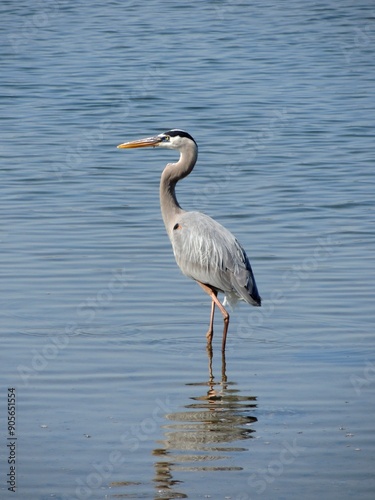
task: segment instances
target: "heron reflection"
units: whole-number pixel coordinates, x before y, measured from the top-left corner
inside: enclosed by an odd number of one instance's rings
[[[166,422],[163,426],[164,439],[158,442],[159,446],[152,452],[155,457],[155,474],[154,481],[158,499],[186,498],[181,481],[177,479],[178,471],[224,471],[243,470],[240,466],[228,465],[226,462],[232,454],[247,451],[245,441],[251,439],[255,431],[253,425],[258,419],[252,415],[257,406],[255,396],[245,396],[240,394],[235,382],[227,380],[225,358],[225,353],[222,354],[222,371],[220,381],[216,382],[212,372],[212,352],[209,348],[209,380],[204,382],[197,382],[187,383],[199,394],[190,397],[191,402],[185,405],[181,410],[165,415]]]

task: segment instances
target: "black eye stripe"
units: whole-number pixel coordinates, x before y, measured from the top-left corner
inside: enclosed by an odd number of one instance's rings
[[[178,136],[187,138],[191,140],[195,143],[197,143],[196,142],[192,136],[188,133],[182,130],[176,129],[165,132],[166,137],[167,136],[174,137]]]

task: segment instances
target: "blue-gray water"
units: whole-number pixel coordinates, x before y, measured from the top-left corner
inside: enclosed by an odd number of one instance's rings
[[[372,1],[284,2],[213,1],[186,3],[174,1],[125,2],[3,1],[1,8],[1,161],[0,234],[1,298],[0,498],[57,499],[147,498],[280,499],[375,498],[374,210],[375,172],[375,9]],[[213,366],[214,379],[210,384],[205,341],[211,303],[197,285],[185,279],[176,266],[159,212],[158,181],[164,164],[177,158],[174,152],[157,150],[116,150],[118,143],[171,129],[186,128],[200,146],[197,169],[177,187],[182,207],[207,212],[234,232],[249,254],[263,301],[261,310],[241,304],[231,316],[224,377],[220,349],[222,319],[217,314]],[[16,388],[16,495],[8,491],[7,388]]]

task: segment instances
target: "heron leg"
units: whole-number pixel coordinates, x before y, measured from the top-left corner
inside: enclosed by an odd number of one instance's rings
[[[210,345],[212,344],[213,333],[214,317],[215,308],[215,304],[214,300],[212,300],[211,305],[211,311],[210,320],[209,329],[206,335],[207,340]]]
[[[229,314],[221,303],[217,297],[217,291],[213,289],[209,286],[198,281],[198,283],[203,289],[212,299],[210,324],[209,329],[206,336],[209,345],[212,345],[213,329],[214,310],[215,304],[219,309],[223,316],[224,323],[222,345],[222,352],[226,351],[225,350],[227,333],[229,324]]]

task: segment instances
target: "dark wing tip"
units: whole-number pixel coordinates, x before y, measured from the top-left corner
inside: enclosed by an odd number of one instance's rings
[[[254,305],[260,307],[261,305],[262,300],[260,296],[258,295],[251,294],[251,298],[253,299],[255,303]]]
[[[262,304],[262,299],[260,295],[259,294],[257,284],[256,286],[254,275],[250,266],[251,279],[252,283],[252,287],[250,291],[250,296],[253,300],[255,302],[254,306],[259,306],[259,308]]]

